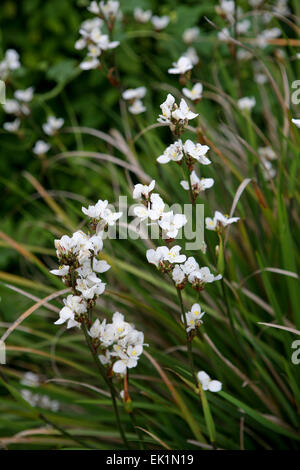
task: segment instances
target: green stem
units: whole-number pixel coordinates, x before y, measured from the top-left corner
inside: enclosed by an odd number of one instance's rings
[[[190,367],[193,378],[194,382],[195,380],[196,387],[198,387],[198,383],[197,378],[195,372],[193,357],[192,349],[192,345],[191,341],[188,340],[188,335],[186,334],[187,349]],[[187,327],[187,322],[184,308],[181,290],[176,288],[177,293],[179,301],[183,319],[185,328],[185,332]]]
[[[121,424],[119,413],[116,401],[116,393],[114,388],[111,382],[106,375],[106,371],[99,359],[97,353],[92,344],[91,339],[88,333],[86,325],[82,322],[82,329],[84,333],[86,340],[95,363],[102,377],[108,386],[110,391],[112,401],[115,415],[118,429],[119,429],[120,435],[123,441],[126,448],[130,450],[130,447]]]

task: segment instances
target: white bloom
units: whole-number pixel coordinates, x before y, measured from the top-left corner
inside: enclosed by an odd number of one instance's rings
[[[194,257],[189,257],[181,267],[183,271],[186,275],[188,275],[194,271],[199,269],[199,265],[195,259]]]
[[[92,1],[88,7],[87,6],[87,10],[96,15],[99,15],[100,11],[100,8],[97,2],[96,1]]]
[[[185,53],[184,52],[183,56],[188,58],[193,65],[195,65],[199,62],[199,58],[197,53],[194,47],[189,47]]]
[[[70,267],[67,265],[63,265],[58,268],[60,269],[55,269],[50,271],[50,273],[57,276],[62,276],[60,277],[67,275],[69,271]]]
[[[268,181],[276,176],[276,169],[273,167],[271,162],[265,158],[261,157],[261,166],[264,177],[266,181]]]
[[[204,165],[208,165],[212,162],[205,156],[209,148],[207,145],[202,145],[198,143],[196,144],[189,139],[186,141],[184,145],[184,152],[190,157],[196,159],[200,163]]]
[[[143,197],[148,198],[150,193],[151,193],[155,186],[155,180],[152,180],[150,184],[149,185],[137,184],[134,186],[133,195],[133,199],[140,199]]]
[[[108,205],[108,201],[106,200],[98,200],[98,202],[94,205],[89,205],[88,208],[82,207],[82,212],[86,215],[91,218],[100,219],[102,216]]]
[[[3,127],[6,131],[11,132],[17,132],[19,130],[21,122],[19,118],[17,118],[13,121],[9,122],[5,122],[3,125]]]
[[[176,263],[182,263],[186,261],[186,256],[184,255],[180,255],[181,247],[177,245],[176,245],[166,252],[165,251],[164,259],[165,261],[169,261],[171,264]]]
[[[218,11],[220,11],[227,17],[231,17],[234,15],[235,9],[235,1],[233,0],[220,0],[220,6],[218,7]]]
[[[176,121],[182,121],[180,120],[187,121],[195,118],[199,115],[197,114],[192,112],[184,99],[181,99],[179,107],[172,112],[172,118]]]
[[[197,40],[200,31],[198,27],[193,27],[189,28],[184,31],[182,36],[183,40],[186,44],[190,44]]]
[[[222,388],[222,383],[219,381],[215,380],[211,380],[211,379],[207,373],[203,371],[199,371],[197,374],[197,377],[201,384],[203,390],[205,391],[207,390],[213,392],[217,392],[221,390]]]
[[[35,144],[32,150],[37,155],[43,155],[47,153],[50,148],[50,145],[42,140],[38,140]]]
[[[101,1],[100,2],[100,8],[102,13],[106,19],[112,19],[116,17],[119,7],[119,1],[113,0],[108,0],[107,2]]]
[[[163,154],[158,157],[157,160],[159,163],[163,164],[167,163],[171,161],[176,161],[176,162],[180,161],[183,157],[183,147],[182,142],[180,139],[175,142],[166,148]]]
[[[161,197],[156,193],[152,193],[150,197],[151,207],[148,211],[149,218],[153,221],[157,220],[162,216],[164,212],[165,204]]]
[[[243,34],[247,33],[251,26],[251,22],[247,19],[244,20],[236,23],[236,29],[238,34]]]
[[[190,91],[188,88],[183,88],[182,93],[188,98],[193,101],[198,100],[202,97],[202,95],[203,87],[201,83],[196,83],[192,88]]]
[[[181,285],[185,278],[185,274],[183,270],[182,271],[182,266],[176,264],[172,272],[172,278],[176,285]]]
[[[268,147],[259,147],[258,150],[259,155],[264,159],[270,160],[274,160],[277,158],[275,153],[273,149],[271,147],[267,146]]]
[[[222,30],[218,32],[218,39],[221,41],[225,42],[229,41],[231,37],[228,28],[223,28]]]
[[[134,214],[142,221],[148,218],[149,216],[149,209],[143,205],[139,205],[139,206],[134,207]]]
[[[94,258],[93,259],[93,270],[98,273],[103,273],[109,270],[112,267],[104,260],[98,260]]]
[[[173,74],[185,74],[185,73],[193,68],[193,65],[188,57],[184,56],[183,56],[179,58],[178,61],[173,63],[173,67],[168,69],[168,73]]]
[[[79,327],[80,323],[75,320],[75,314],[81,315],[87,311],[87,305],[85,301],[80,296],[68,295],[67,299],[63,299],[65,306],[61,310],[59,314],[59,319],[54,324],[62,324],[67,321],[67,329],[75,326]]]
[[[186,216],[183,214],[174,214],[172,210],[169,212],[163,213],[161,218],[158,222],[159,226],[164,230],[165,234],[168,238],[176,238],[178,232],[187,222]]]
[[[25,102],[29,102],[32,100],[33,96],[34,88],[32,87],[30,87],[24,90],[19,90],[15,91],[14,96],[18,101]]]
[[[198,193],[212,187],[215,181],[211,178],[199,178],[194,170],[190,173],[190,179],[192,190]],[[188,181],[184,180],[180,182],[181,186],[186,190],[189,190],[189,185]]]
[[[96,319],[91,328],[90,327],[89,335],[93,338],[99,338],[103,332],[103,329],[105,325],[105,321],[102,323],[100,323],[99,319]]]
[[[80,68],[83,70],[89,70],[98,68],[100,64],[99,60],[96,58],[87,57],[87,58],[83,60],[80,64]]]
[[[268,77],[265,74],[261,73],[256,73],[254,77],[255,78],[255,82],[258,84],[264,84],[268,81]]]
[[[243,111],[244,110],[250,111],[256,104],[256,101],[254,97],[246,97],[239,99],[237,103],[238,108]]]
[[[6,65],[9,70],[15,70],[19,68],[20,66],[19,55],[17,51],[13,49],[8,49],[5,54],[5,56],[4,60]]]
[[[140,345],[133,346],[129,345],[126,351],[127,352],[120,351],[119,356],[121,359],[115,362],[113,366],[113,370],[115,373],[124,374],[126,373],[127,368],[132,368],[136,367],[139,357],[142,353],[144,348]]]
[[[46,123],[42,125],[44,132],[48,135],[53,135],[62,127],[64,123],[64,119],[62,118],[57,118],[53,116],[49,116]]]
[[[214,276],[210,271],[208,267],[203,267],[201,268],[196,270],[190,273],[189,277],[188,278],[189,282],[193,284],[194,283],[199,281],[202,284],[211,283],[221,279],[223,275],[220,275]]]
[[[34,373],[27,371],[29,372],[25,372],[25,373],[20,381],[21,384],[30,387],[36,387],[40,385],[39,376]]]
[[[156,15],[154,15],[151,20],[153,25],[155,29],[159,31],[163,29],[169,24],[170,20],[169,16],[164,16],[160,17]]]
[[[212,219],[208,217],[206,217],[205,221],[206,225],[206,229],[211,230],[216,230],[219,226],[224,227],[224,228],[233,223],[237,222],[239,219],[239,217],[231,217],[224,215],[220,212],[219,211],[215,211],[214,218]]]
[[[97,277],[95,273],[92,273],[91,275],[86,278],[78,278],[76,282],[76,290],[77,290],[82,293],[81,294],[83,298],[88,300],[92,299],[97,295],[102,295],[105,290],[105,288],[106,284],[101,282],[101,280]]]
[[[128,108],[130,113],[136,115],[140,114],[146,111],[146,108],[141,100],[137,99],[135,100],[134,100],[133,104]]]
[[[134,89],[129,89],[125,90],[122,94],[123,99],[126,100],[142,99],[145,95],[147,90],[146,89],[144,86],[139,87]]]
[[[202,320],[201,320],[205,313],[201,311],[201,306],[197,303],[196,303],[192,305],[191,311],[185,313],[185,314],[187,325],[186,331],[189,332],[194,329],[198,327],[202,324]],[[181,321],[184,321],[183,317]]]
[[[152,11],[150,10],[142,10],[142,8],[136,7],[134,10],[134,16],[135,20],[141,23],[146,23],[151,20],[152,15]]]
[[[299,129],[300,127],[300,119],[292,119],[292,123],[298,127]]]
[[[175,98],[170,94],[168,94],[167,97],[166,101],[161,104],[160,106],[162,113],[163,114],[159,115],[158,121],[164,123],[169,123],[171,119],[172,111],[174,107],[175,102]]]
[[[157,250],[151,249],[147,250],[146,255],[147,259],[150,264],[154,264],[157,268],[158,267],[160,263],[164,261],[165,257],[168,255],[169,251],[169,249],[165,246],[161,246],[156,249]]]
[[[15,100],[11,99],[7,99],[3,106],[4,111],[8,114],[22,115],[29,115],[30,113],[28,106]]]
[[[247,61],[251,59],[252,58],[252,54],[251,52],[241,48],[239,48],[237,52],[237,56],[238,60],[243,60]]]

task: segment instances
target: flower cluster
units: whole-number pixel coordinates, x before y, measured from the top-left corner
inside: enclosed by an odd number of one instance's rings
[[[161,114],[159,115],[158,122],[169,125],[172,132],[176,135],[180,135],[183,130],[187,125],[189,120],[196,118],[199,115],[193,112],[192,112],[184,99],[181,99],[179,106],[175,103],[175,98],[169,93],[165,102],[160,105],[161,110]]]
[[[95,304],[97,297],[103,293],[105,289],[105,285],[98,276],[110,269],[110,265],[106,261],[99,259],[99,254],[103,247],[103,242],[102,238],[104,231],[109,225],[113,225],[118,218],[121,217],[122,213],[113,213],[108,207],[108,201],[103,201],[99,200],[95,206],[89,206],[87,209],[83,207],[82,212],[92,218],[90,226],[96,230],[96,234],[88,235],[81,231],[77,231],[70,237],[65,235],[60,239],[55,241],[56,252],[60,265],[59,269],[55,269],[50,272],[53,274],[62,277],[64,283],[71,288],[73,293],[69,295],[64,301],[64,306],[60,312],[59,319],[54,323],[59,324],[67,322],[67,328],[78,326],[87,319],[87,313]]]
[[[163,238],[170,240],[176,238],[180,229],[187,223],[186,215],[180,214],[176,214],[172,211],[165,211],[166,206],[163,200],[158,193],[152,193],[155,185],[154,179],[149,186],[138,184],[134,186],[133,197],[135,199],[140,199],[143,205],[139,205],[134,208],[134,214],[142,221],[149,219],[153,225],[153,223],[157,223],[161,230]]]
[[[214,276],[210,271],[208,267],[200,267],[194,257],[187,258],[186,255],[180,254],[181,248],[178,244],[171,248],[164,246],[159,246],[156,250],[152,249],[147,250],[146,255],[148,262],[155,265],[159,270],[170,275],[174,283],[178,289],[183,289],[188,281],[196,291],[204,290],[205,285],[221,279],[221,275]]]
[[[28,105],[32,100],[34,90],[32,86],[24,90],[15,90],[13,99],[7,99],[3,106],[4,111],[8,114],[15,116],[15,120],[11,122],[5,122],[3,125],[4,129],[9,132],[16,132],[20,129],[21,119],[30,114],[30,109]]]
[[[146,107],[144,106],[142,101],[141,101],[144,97],[146,93],[146,88],[142,86],[135,89],[129,89],[125,90],[122,94],[123,99],[129,102],[130,105],[129,108],[130,113],[135,114],[135,115],[140,114],[146,111]]]
[[[39,393],[35,393],[31,390],[27,388],[23,388],[19,391],[25,401],[26,400],[30,405],[34,407],[36,406],[40,408],[51,410],[53,412],[57,412],[61,406],[57,400],[52,400],[46,395],[42,395]],[[20,384],[27,387],[34,388],[38,387],[40,384],[39,376],[34,373],[30,372],[26,372],[20,381]]]
[[[116,48],[119,44],[119,41],[111,41],[109,34],[103,32],[102,30],[105,24],[107,26],[108,32],[112,31],[115,19],[119,11],[119,1],[109,0],[106,2],[102,1],[99,3],[93,0],[87,10],[97,16],[94,18],[83,22],[79,31],[81,37],[76,42],[74,47],[78,50],[87,49],[87,57],[81,62],[80,67],[83,70],[88,70],[98,68],[100,64],[99,56],[105,51]]]
[[[188,168],[191,172],[193,166],[196,161],[204,165],[208,165],[212,162],[205,156],[209,149],[208,145],[202,145],[199,143],[195,144],[189,139],[183,144],[180,138],[179,140],[167,147],[163,154],[157,158],[157,161],[162,164],[168,163],[169,161],[181,162],[183,158],[184,158]]]
[[[101,323],[98,318],[89,330],[89,333],[93,341],[93,343],[100,351],[99,359],[103,365],[111,367],[113,372],[124,375],[128,369],[136,367],[139,359],[143,351],[144,341],[144,336],[143,332],[136,330],[134,326],[124,320],[124,315],[118,312],[114,312],[112,319],[112,323],[108,323],[104,319]]]

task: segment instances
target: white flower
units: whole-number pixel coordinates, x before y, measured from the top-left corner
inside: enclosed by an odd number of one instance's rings
[[[199,269],[199,265],[195,259],[194,257],[189,257],[181,267],[183,271],[186,275],[188,275],[194,271]]]
[[[102,295],[105,290],[105,288],[106,284],[101,282],[101,280],[97,277],[95,273],[92,273],[91,275],[86,278],[78,278],[76,282],[76,290],[77,290],[82,293],[81,294],[83,298],[88,300],[92,299],[97,295]]]
[[[93,259],[93,270],[98,273],[103,273],[109,270],[112,267],[104,260],[98,260],[94,258]]]
[[[148,198],[150,193],[151,193],[155,186],[155,180],[152,180],[150,184],[149,185],[137,184],[134,186],[133,195],[133,199],[140,199],[143,197]]]
[[[181,99],[179,107],[172,112],[172,118],[176,121],[182,121],[180,120],[187,121],[195,118],[199,115],[197,114],[192,112],[184,99]]]
[[[157,31],[159,31],[163,29],[169,24],[170,20],[169,16],[164,16],[160,17],[156,15],[154,15],[151,20],[154,27]]]
[[[180,139],[175,142],[166,148],[163,154],[158,157],[157,160],[159,163],[163,164],[167,163],[171,161],[176,161],[176,162],[180,161],[183,157],[183,147],[182,142]]]
[[[143,205],[135,206],[133,211],[136,216],[140,219],[142,220],[140,221],[146,220],[149,216],[149,209]]]
[[[210,271],[208,267],[203,267],[201,268],[191,272],[188,276],[188,280],[196,290],[202,290],[205,286],[205,284],[214,282],[219,280],[223,277],[220,275],[214,276]]]
[[[44,132],[48,135],[53,135],[62,127],[64,123],[64,119],[62,118],[57,118],[53,116],[49,116],[46,123],[42,125]]]
[[[197,377],[201,384],[203,390],[205,391],[207,390],[212,392],[216,392],[221,391],[222,387],[222,383],[219,381],[215,380],[211,380],[211,379],[207,373],[203,371],[199,371],[197,374]]]
[[[251,22],[247,19],[244,20],[236,23],[236,29],[238,34],[243,34],[247,33],[251,26]]]
[[[192,190],[198,193],[212,187],[215,181],[211,178],[199,178],[194,170],[190,173],[190,179]],[[180,182],[181,186],[186,190],[189,190],[189,185],[188,181],[184,180]]]
[[[128,108],[130,113],[136,115],[140,114],[146,111],[146,108],[141,100],[137,99],[135,100],[134,100],[133,104]]]
[[[144,348],[140,345],[132,346],[130,344],[125,352],[120,351],[119,356],[121,359],[115,362],[113,366],[113,370],[115,373],[124,374],[126,373],[127,368],[132,368],[136,367],[139,357],[142,353]]]
[[[268,77],[265,74],[261,73],[256,73],[254,76],[255,82],[258,84],[264,84],[268,81]]]
[[[103,329],[105,325],[105,319],[103,323],[100,323],[99,319],[96,319],[89,331],[89,335],[93,338],[99,338],[103,332]]]
[[[32,87],[30,87],[24,90],[19,90],[15,91],[14,96],[18,101],[25,102],[29,102],[32,100],[33,96],[34,88]]]
[[[80,323],[75,320],[75,314],[81,315],[87,311],[87,305],[85,301],[80,296],[68,295],[67,299],[63,299],[65,306],[61,310],[59,314],[59,319],[54,324],[62,324],[67,321],[67,329],[75,326],[79,327]]]
[[[176,264],[172,272],[172,278],[176,285],[178,285],[182,284],[185,279],[185,274],[183,270],[182,271],[182,266]]]
[[[105,50],[116,48],[119,45],[119,41],[114,41],[110,42],[109,37],[107,34],[102,34],[99,28],[94,28],[91,32],[89,36],[91,41],[93,41],[100,50]],[[99,56],[101,51],[97,54],[96,51],[92,55],[98,54]]]
[[[6,131],[11,132],[17,132],[19,130],[21,122],[19,118],[17,118],[13,121],[9,122],[5,122],[3,125],[3,127]]]
[[[186,44],[190,44],[197,40],[200,31],[198,27],[193,27],[189,28],[184,31],[182,36],[183,40]]]
[[[188,58],[193,65],[195,65],[199,62],[199,58],[197,53],[194,47],[189,47],[185,53],[184,52],[183,56]]]
[[[168,238],[176,238],[178,232],[187,222],[186,216],[183,214],[174,214],[172,210],[169,212],[163,213],[161,218],[158,222],[159,226],[164,230],[165,234]]]
[[[176,245],[166,252],[165,251],[164,259],[165,261],[169,261],[171,264],[176,263],[182,263],[186,261],[186,256],[184,255],[180,255],[181,247],[177,245]]]
[[[96,58],[88,57],[80,63],[80,68],[83,70],[89,70],[98,68],[100,64],[99,60]]]
[[[250,111],[256,104],[256,101],[254,97],[246,97],[239,99],[237,103],[238,108],[243,111],[244,110]]]
[[[152,11],[150,10],[142,10],[142,8],[136,7],[134,10],[134,16],[135,20],[141,23],[146,23],[151,20],[152,15]]]
[[[11,70],[15,70],[19,68],[20,67],[19,56],[18,52],[16,50],[12,49],[8,49],[5,54],[5,56],[4,60],[8,69]]]
[[[88,7],[87,6],[87,10],[96,15],[99,15],[100,11],[100,8],[97,2],[96,1],[92,1]]]
[[[298,127],[299,129],[300,127],[300,119],[292,119],[292,123]]]
[[[259,155],[264,159],[270,160],[274,160],[277,158],[275,153],[273,149],[271,147],[267,146],[268,147],[259,147],[258,150]],[[300,124],[300,119],[299,122]]]
[[[108,205],[108,201],[106,200],[98,200],[98,202],[94,205],[89,205],[88,208],[82,207],[82,212],[86,215],[91,218],[100,219],[101,218],[103,213],[106,209]]]
[[[268,181],[276,176],[276,169],[273,167],[271,162],[265,158],[261,157],[261,166],[264,177],[266,181]]]
[[[196,303],[192,305],[191,311],[185,313],[185,314],[187,325],[186,331],[189,332],[194,329],[198,327],[202,324],[202,320],[201,320],[205,313],[201,311],[201,306],[197,303]],[[182,317],[182,321],[184,322],[184,320]]]
[[[20,381],[21,384],[30,387],[36,387],[40,385],[39,376],[34,373],[28,371],[28,372],[25,373]]]
[[[153,221],[157,220],[162,216],[164,212],[165,204],[161,197],[156,193],[152,193],[150,197],[151,207],[152,208],[148,210],[148,214],[149,218]]]
[[[134,89],[129,89],[125,90],[122,94],[123,99],[126,100],[142,99],[145,95],[147,90],[146,89],[144,86],[139,87]]]
[[[67,275],[69,271],[70,267],[67,265],[63,265],[58,268],[60,269],[55,269],[50,271],[50,273],[57,276],[62,276],[60,277]]]
[[[157,268],[158,267],[160,263],[164,261],[165,257],[168,255],[169,251],[169,249],[165,246],[161,246],[156,249],[157,250],[151,249],[147,250],[146,255],[147,259],[150,264],[154,264]]]
[[[220,5],[217,9],[217,10],[222,12],[226,17],[230,17],[234,15],[235,9],[235,1],[233,0],[220,0]]]
[[[109,0],[105,3],[104,1],[100,1],[100,8],[102,13],[106,19],[112,19],[116,17],[119,7],[119,1],[113,0]]]
[[[184,152],[190,157],[196,159],[200,163],[204,165],[208,165],[212,162],[205,156],[209,148],[207,145],[202,145],[198,143],[196,144],[189,139],[186,141],[184,145]]]
[[[231,37],[228,28],[223,28],[222,30],[218,32],[218,39],[221,41],[225,42],[229,41]]]
[[[168,94],[167,97],[166,101],[161,104],[160,106],[162,113],[163,114],[159,115],[158,121],[164,123],[169,123],[171,119],[172,111],[174,107],[175,102],[175,98],[170,94]]]
[[[43,155],[47,153],[50,148],[50,145],[42,140],[38,140],[35,144],[32,150],[33,150],[33,154],[34,153],[37,155]]]
[[[178,61],[173,63],[173,67],[168,69],[168,73],[173,74],[185,74],[185,73],[193,68],[193,65],[188,57],[184,56],[183,56],[179,58]]]
[[[4,111],[8,114],[22,115],[29,115],[30,113],[28,106],[15,100],[11,99],[7,99],[3,106]]]
[[[196,83],[192,88],[190,91],[188,88],[183,88],[182,93],[188,98],[193,101],[198,100],[202,97],[202,95],[203,87],[201,83]]]
[[[230,217],[226,215],[224,215],[220,212],[219,211],[215,211],[214,218],[212,219],[208,217],[206,217],[205,221],[206,225],[206,229],[211,230],[215,230],[220,226],[224,228],[233,223],[237,222],[239,219],[239,217]]]

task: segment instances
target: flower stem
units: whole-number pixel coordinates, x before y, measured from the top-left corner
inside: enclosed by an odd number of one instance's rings
[[[195,380],[196,387],[198,387],[198,383],[197,378],[195,372],[193,357],[192,349],[192,345],[191,341],[188,340],[188,335],[186,335],[187,345],[187,349],[190,367],[193,378],[194,382]],[[187,322],[184,308],[181,290],[176,288],[177,293],[181,309],[183,319],[185,328],[185,332],[187,327]]]
[[[84,333],[86,340],[95,363],[102,377],[108,386],[110,391],[113,406],[116,420],[118,429],[125,446],[127,449],[131,449],[128,442],[121,424],[119,413],[116,401],[116,393],[112,383],[107,377],[105,369],[101,363],[91,341],[91,339],[88,333],[86,325],[82,322],[82,329]]]

